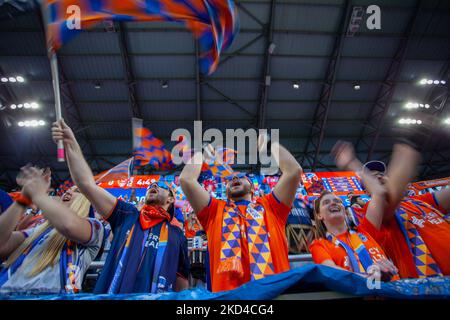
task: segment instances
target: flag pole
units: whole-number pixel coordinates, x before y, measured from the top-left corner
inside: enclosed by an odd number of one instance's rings
[[[58,63],[57,59],[56,52],[52,52],[50,58],[51,70],[53,86],[54,91],[55,103],[55,108],[56,120],[58,121],[62,119],[60,89],[59,80]],[[57,158],[58,162],[65,162],[64,152],[64,148],[63,141],[61,140],[57,142]]]
[[[48,13],[45,6],[46,2],[43,1],[40,7],[41,19],[46,37],[47,41],[48,56],[50,63],[53,87],[54,91],[55,109],[56,121],[62,120],[60,88],[59,77],[58,62],[56,52],[49,43],[48,38],[48,31],[46,27],[48,23]],[[57,162],[65,162],[64,145],[62,140],[57,142]]]

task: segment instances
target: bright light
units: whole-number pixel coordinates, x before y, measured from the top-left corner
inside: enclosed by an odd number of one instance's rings
[[[17,76],[16,78],[18,82],[22,83],[26,80],[21,76]]]
[[[23,107],[23,104],[18,104],[17,106],[19,109]]]
[[[446,81],[445,80],[441,80],[440,83],[444,85],[446,84]]]
[[[39,104],[35,102],[33,102],[30,104],[32,109],[36,109],[39,108]]]
[[[434,84],[438,84],[441,82],[438,80],[434,80],[433,82]]]
[[[28,109],[32,107],[31,106],[29,103],[24,103],[24,108]]]
[[[427,80],[427,84],[433,84],[433,80]]]
[[[13,104],[9,107],[12,109],[16,109],[17,106],[14,104]]]
[[[425,104],[425,108],[427,109],[431,107],[430,106],[429,104]]]
[[[415,124],[420,125],[422,124],[422,120],[412,119],[408,118],[404,119],[406,118],[402,118],[398,120],[398,123],[404,125],[412,125],[410,124],[417,125]]]
[[[8,78],[4,77],[2,77],[1,80],[1,82],[5,83],[8,82]]]
[[[13,83],[17,81],[16,78],[12,77],[9,77],[8,81],[9,79],[9,82],[13,82]]]
[[[446,118],[448,119],[444,119],[446,120],[444,121],[446,125],[447,124],[450,125],[450,118]]]
[[[300,84],[296,81],[294,81],[293,84],[293,88],[295,89],[299,89],[300,88]]]
[[[358,84],[356,84],[353,86],[354,90],[360,90],[361,86]]]
[[[45,121],[41,119],[40,120],[32,119],[34,120],[30,120],[22,121],[18,122],[18,126],[21,127],[35,127],[47,125]]]
[[[423,79],[421,79],[419,83],[422,85],[428,84],[427,83],[427,79],[425,78]]]

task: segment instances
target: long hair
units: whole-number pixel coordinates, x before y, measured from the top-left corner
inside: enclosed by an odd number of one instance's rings
[[[64,245],[68,239],[58,232],[47,220],[39,226],[37,230],[29,237],[25,239],[23,243],[13,252],[3,264],[6,268],[10,267],[33,242],[36,239],[49,228],[52,229],[44,245],[40,247],[39,251],[36,254],[37,261],[34,259],[29,259],[25,265],[31,263],[35,264],[33,268],[27,276],[31,277],[35,276],[41,272],[49,266],[53,266],[58,262]],[[80,193],[70,206],[70,209],[76,213],[80,217],[86,218],[89,214],[90,202]]]
[[[326,236],[327,229],[324,223],[319,217],[320,207],[320,203],[323,197],[329,194],[333,193],[327,190],[324,190],[320,195],[314,202],[314,224],[316,231],[316,237],[319,238],[325,238]]]
[[[319,217],[320,207],[320,203],[323,197],[329,194],[333,194],[334,193],[327,190],[323,190],[319,197],[319,198],[316,199],[314,203],[314,224],[316,231],[316,238],[326,238],[327,229],[323,221]],[[350,222],[347,216],[347,211],[344,207],[345,213],[345,217],[344,222],[346,225],[348,230],[353,229],[355,230],[356,225],[355,227],[353,224],[349,223]]]

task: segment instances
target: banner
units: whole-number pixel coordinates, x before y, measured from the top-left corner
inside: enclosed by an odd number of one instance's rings
[[[317,296],[317,288],[323,288],[323,291],[332,291],[352,295],[356,297],[377,297],[407,299],[441,299],[450,298],[450,277],[436,277],[421,279],[405,279],[387,283],[369,284],[366,278],[351,272],[320,265],[309,264],[283,273],[274,275],[255,281],[249,282],[234,290],[215,293],[210,292],[203,288],[197,288],[180,292],[174,292],[158,294],[101,294],[97,295],[85,293],[38,296],[16,296],[0,295],[0,300],[14,300],[18,299],[25,300],[98,300],[112,299],[119,300],[210,300],[214,299],[221,300],[269,300],[274,299],[287,292],[291,294],[308,292],[308,288],[312,288]]]

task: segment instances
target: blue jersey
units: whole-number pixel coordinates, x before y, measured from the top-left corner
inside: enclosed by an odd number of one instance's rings
[[[109,253],[102,271],[94,289],[95,293],[150,293],[154,281],[158,281],[158,291],[174,291],[177,275],[187,278],[189,271],[189,262],[187,246],[187,240],[180,229],[167,223],[168,231],[168,239],[163,259],[158,262],[159,236],[163,222],[147,230],[142,230],[139,219],[139,212],[136,207],[128,203],[118,200],[114,209],[108,219],[114,236]],[[155,275],[155,269],[159,262],[160,267],[157,275],[158,279],[153,279]],[[128,238],[129,244],[125,246]]]

